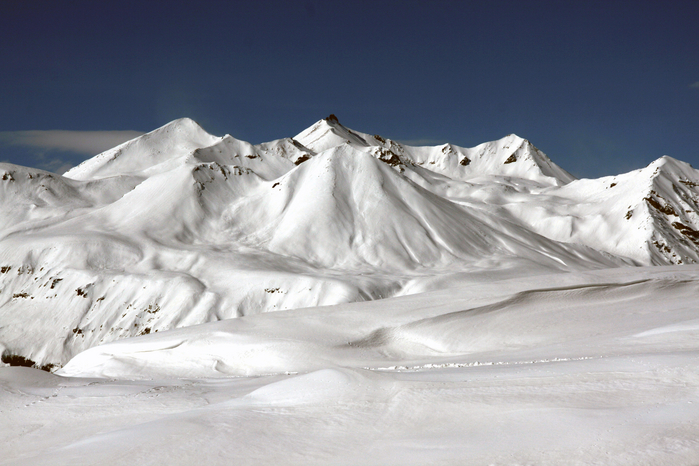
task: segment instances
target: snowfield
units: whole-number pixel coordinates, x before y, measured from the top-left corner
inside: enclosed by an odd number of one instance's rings
[[[213,137],[191,120],[183,118],[101,154],[62,175],[0,163],[0,345],[3,361],[45,368],[0,366],[0,465],[87,464],[296,464],[699,465],[699,171],[666,156],[637,171],[596,180],[576,180],[530,143],[514,135],[469,149],[455,146],[415,147],[348,129],[332,115],[291,138],[255,145],[228,136]]]

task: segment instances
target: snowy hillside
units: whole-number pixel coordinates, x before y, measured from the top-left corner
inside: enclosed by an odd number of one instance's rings
[[[0,368],[0,465],[261,464],[305,465],[468,464],[569,466],[584,464],[639,465],[690,465],[699,463],[699,319],[695,299],[699,290],[699,266],[685,265],[672,267],[638,267],[494,280],[397,298],[256,315],[131,338],[90,349],[74,358],[57,375],[16,367]]]
[[[415,147],[347,128],[331,115],[295,136],[255,145],[229,136],[212,136],[190,119],[178,120],[91,158],[62,176],[32,168],[0,163],[0,352],[5,363],[41,367],[55,374],[0,366],[0,416],[14,427],[0,430],[0,464],[73,464],[89,457],[94,464],[131,464],[137,462],[188,464],[202,460],[217,464],[482,464],[642,464],[687,464],[699,462],[697,306],[699,247],[699,171],[667,156],[637,171],[594,180],[576,180],[525,139],[512,135],[471,148],[453,146]],[[97,427],[85,428],[84,415]]]
[[[581,243],[607,252],[632,258],[642,264],[655,265],[694,263],[698,262],[699,228],[699,173],[687,164],[668,157],[662,157],[645,168],[630,173],[593,180],[577,180],[560,189],[548,192],[527,201],[508,205],[507,209],[535,231],[557,241]]]
[[[699,206],[697,202],[699,175],[689,166],[665,157],[639,171],[600,180],[576,180],[527,141],[513,135],[469,149],[448,144],[434,147],[411,147],[383,137],[349,130],[332,115],[291,138],[255,145],[228,136],[213,137],[190,119],[178,120],[90,159],[61,176],[19,166],[3,165],[0,184],[2,229],[0,233],[0,342],[6,354],[19,355],[41,365],[60,367],[78,352],[108,341],[223,319],[278,310],[370,300],[454,286],[466,280],[647,264],[691,263],[699,259]],[[28,330],[38,337],[30,340],[23,337]]]
[[[523,193],[561,185],[571,178],[526,141],[513,136],[469,150],[447,145],[434,148],[412,147],[349,130],[333,118],[321,120],[296,137],[253,146],[230,136],[212,137],[192,120],[182,119],[100,154],[61,176],[17,166],[3,165],[0,246],[2,290],[0,297],[0,341],[7,354],[19,355],[41,365],[58,367],[83,349],[116,339],[244,315],[286,309],[374,299],[447,286],[464,276],[485,271],[505,276],[526,268],[531,273],[628,265],[631,261],[576,244],[563,244],[522,226],[518,220],[482,204],[468,205],[448,193],[492,182],[496,188],[512,189],[514,179],[526,186]],[[34,342],[23,338],[28,329],[39,337]]]

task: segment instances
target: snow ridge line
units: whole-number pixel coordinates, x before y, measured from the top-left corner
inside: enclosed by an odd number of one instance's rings
[[[468,363],[440,363],[442,364],[429,363],[421,365],[407,366],[368,367],[364,367],[365,370],[378,371],[418,371],[428,369],[455,368],[486,366],[498,366],[521,365],[526,365],[543,363],[558,362],[579,361],[584,360],[597,359],[597,357],[579,357],[577,358],[555,358],[526,361],[518,361],[510,362],[498,361],[494,362],[492,361],[486,362],[476,361]]]

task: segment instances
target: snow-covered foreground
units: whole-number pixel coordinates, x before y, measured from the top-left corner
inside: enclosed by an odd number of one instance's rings
[[[252,464],[538,464],[696,465],[699,455],[699,266],[621,268],[467,283],[459,287],[382,300],[254,315],[122,340],[82,352],[55,375],[33,369],[10,367],[0,368],[0,464]]]

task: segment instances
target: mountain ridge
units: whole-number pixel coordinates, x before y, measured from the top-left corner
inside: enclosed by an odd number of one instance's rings
[[[62,366],[76,353],[98,344],[157,331],[278,310],[378,299],[505,277],[632,266],[699,262],[699,173],[688,165],[664,156],[642,170],[596,180],[576,180],[525,139],[513,134],[469,149],[447,144],[429,147],[409,146],[385,137],[349,130],[332,115],[292,137],[259,144],[209,134],[191,119],[179,119],[96,156],[61,176],[20,166],[0,164],[0,338],[5,353],[19,355],[42,365]],[[22,339],[26,330],[42,336],[40,346]]]

